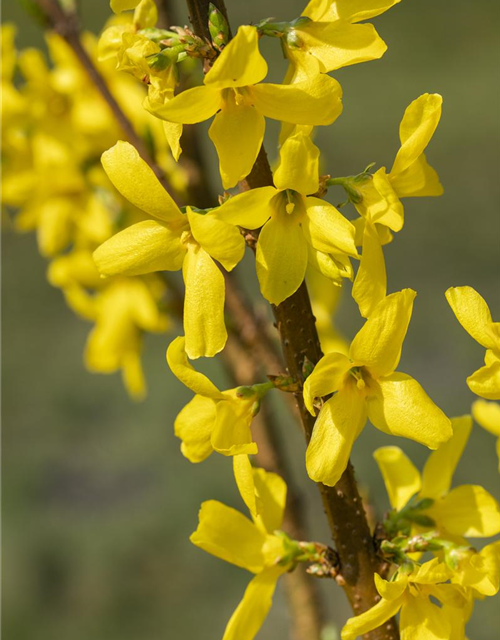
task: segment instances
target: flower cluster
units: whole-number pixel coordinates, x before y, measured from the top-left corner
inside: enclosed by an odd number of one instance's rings
[[[494,498],[481,486],[465,485],[450,489],[452,477],[473,426],[470,415],[450,420],[412,377],[397,370],[417,293],[410,288],[389,294],[383,247],[404,227],[403,197],[440,196],[444,189],[424,153],[440,123],[442,96],[426,93],[410,102],[399,128],[400,147],[389,172],[384,166],[372,173],[372,164],[355,176],[320,175],[320,151],[311,138],[315,127],[332,125],[342,113],[342,88],[329,73],[342,67],[381,58],[387,47],[368,20],[395,6],[400,0],[310,0],[300,17],[288,22],[263,21],[240,26],[232,39],[226,17],[211,5],[207,26],[210,39],[183,27],[160,28],[154,0],[111,0],[113,15],[97,44],[85,35],[86,45],[138,133],[149,140],[160,165],[181,197],[169,192],[134,146],[124,139],[105,106],[60,37],[48,40],[55,66],[50,70],[35,50],[16,55],[10,30],[5,32],[4,111],[6,164],[3,196],[5,204],[18,211],[13,222],[18,229],[36,229],[41,253],[50,258],[49,281],[62,289],[73,310],[96,323],[85,352],[89,369],[106,372],[122,369],[128,389],[137,397],[144,389],[139,355],[143,331],[166,331],[165,284],[159,273],[181,271],[185,287],[182,315],[183,332],[167,349],[167,362],[174,375],[195,395],[176,417],[174,429],[185,458],[199,464],[214,452],[232,457],[235,480],[252,520],[214,500],[203,503],[191,541],[199,548],[255,574],[224,632],[224,640],[253,640],[268,613],[278,578],[302,562],[311,564],[310,573],[334,576],[343,566],[325,569],[332,551],[317,543],[294,540],[282,531],[288,487],[279,475],[254,467],[249,457],[259,453],[251,425],[269,391],[289,389],[315,420],[305,458],[306,473],[327,492],[340,481],[348,467],[351,451],[368,420],[386,435],[413,440],[432,450],[421,475],[399,446],[386,446],[375,452],[392,507],[376,532],[377,553],[387,570],[372,577],[381,600],[347,622],[342,632],[342,640],[351,640],[378,627],[399,613],[403,638],[462,639],[475,600],[497,593],[500,568],[499,541],[476,551],[466,539],[500,534],[500,509]],[[213,357],[225,349],[230,326],[225,313],[226,281],[244,257],[246,245],[255,251],[255,268],[262,295],[276,309],[291,299],[308,279],[325,355],[312,364],[302,357],[303,379],[269,375],[269,380],[222,391],[190,361]],[[471,406],[475,421],[500,438],[500,405],[488,401],[500,399],[500,324],[493,321],[485,300],[469,286],[448,289],[446,297],[463,328],[486,349],[485,365],[466,379],[471,391],[482,398]],[[222,191],[218,201],[193,202],[180,161],[184,129],[212,119],[208,134],[217,152]],[[348,345],[331,324],[340,289],[348,279],[364,325]],[[262,154],[267,119],[281,123],[278,158],[271,178],[256,186],[249,177]],[[258,46],[261,37],[277,38],[290,65],[282,84],[264,82],[269,68]],[[356,217],[351,221],[325,199],[329,186],[341,185]],[[21,88],[14,86],[13,73],[18,65],[26,80]],[[197,61],[203,63],[203,80],[195,83]]]

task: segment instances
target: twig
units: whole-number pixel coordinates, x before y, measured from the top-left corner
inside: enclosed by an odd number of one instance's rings
[[[325,511],[340,560],[341,582],[355,614],[359,614],[373,607],[379,598],[374,583],[374,574],[381,565],[365,514],[350,462],[341,479],[334,488],[318,483]],[[298,380],[303,380],[302,366],[306,356],[314,365],[318,362],[322,354],[307,288],[304,282],[295,294],[273,309],[289,375]],[[272,185],[272,174],[265,151],[262,147],[251,173],[240,186],[242,190]],[[199,37],[208,37],[208,10],[209,0],[187,0],[194,30]],[[397,622],[393,619],[380,628],[365,635],[366,640],[397,640],[399,636]],[[295,394],[306,441],[310,440],[315,421],[305,408],[301,392]],[[227,16],[223,0],[214,3],[221,12]],[[254,247],[259,235],[257,231],[252,233],[250,246]]]
[[[57,0],[33,0],[41,10],[49,26],[64,39],[71,48],[87,74],[110,108],[113,114],[128,140],[137,150],[141,156],[152,169],[162,184],[175,199],[175,194],[163,172],[152,157],[144,141],[136,132],[109,89],[104,79],[83,46],[80,37],[80,27],[78,17],[74,12],[65,11]]]

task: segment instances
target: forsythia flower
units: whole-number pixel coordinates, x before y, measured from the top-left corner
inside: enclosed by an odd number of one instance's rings
[[[262,144],[265,128],[265,117],[295,124],[314,125],[330,125],[340,114],[342,109],[340,84],[325,74],[293,85],[264,84],[260,83],[267,74],[267,64],[259,51],[257,30],[250,26],[242,26],[235,37],[224,49],[204,79],[204,85],[185,90],[163,105],[153,104],[146,108],[159,117],[170,122],[185,124],[194,124],[208,119],[217,114],[209,130],[209,136],[216,147],[219,158],[221,176],[224,188],[230,188],[250,173]]]
[[[454,638],[464,638],[465,610],[468,603],[459,586],[446,582],[452,577],[452,571],[435,557],[430,561],[418,566],[410,574],[400,570],[392,581],[386,581],[375,573],[375,585],[382,599],[372,608],[360,615],[349,619],[341,632],[341,640],[353,640],[379,627],[401,610],[400,623],[401,638],[405,640],[442,640]],[[431,601],[430,596],[442,602],[441,608]],[[452,636],[453,627],[458,631],[459,635]]]
[[[500,405],[496,403],[482,400],[477,400],[472,405],[472,414],[476,422],[482,427],[497,437],[496,449],[499,460],[499,472],[500,470]]]
[[[435,450],[452,436],[451,422],[428,396],[416,380],[405,374],[395,371],[400,359],[403,341],[410,321],[415,293],[410,288],[388,296],[379,303],[369,318],[351,343],[348,357],[338,353],[329,353],[322,358],[304,384],[304,402],[311,414],[315,415],[314,400],[336,392],[322,407],[316,421],[306,456],[307,471],[311,479],[334,487],[346,468],[353,444],[365,425],[368,417],[374,426],[385,433],[410,438]]]
[[[371,24],[355,24],[362,20],[366,20],[382,13],[401,0],[378,2],[375,11],[373,0],[356,1],[348,0],[341,0],[334,2],[326,0],[311,0],[301,14],[311,21],[298,21],[283,40],[286,54],[292,64],[286,78],[288,82],[296,82],[316,74],[329,72],[346,66],[380,58],[387,51],[387,46],[379,36]]]
[[[228,272],[243,258],[245,243],[237,227],[222,221],[215,213],[199,214],[187,207],[187,214],[183,214],[148,166],[131,145],[125,142],[119,142],[103,154],[102,163],[107,174],[113,184],[125,198],[157,220],[147,220],[130,226],[108,240],[95,251],[94,258],[99,271],[103,275],[137,275],[166,270],[170,271],[182,269],[186,290],[184,305],[184,329],[186,336],[186,351],[190,358],[214,355],[223,348],[228,338],[224,322],[224,305],[225,291],[224,278],[214,260],[219,261]]]
[[[384,237],[392,231],[397,232],[401,230],[404,222],[403,207],[399,198],[418,196],[437,196],[442,194],[443,190],[435,170],[428,164],[423,151],[429,143],[441,117],[442,96],[435,94],[424,94],[409,105],[400,124],[400,136],[401,146],[394,161],[391,171],[387,175],[385,167],[380,168],[375,174],[363,182],[352,184],[361,197],[361,201],[354,204],[364,221],[362,257],[353,288],[353,296],[358,304],[362,315],[368,317],[378,302],[385,297],[387,286],[386,268],[382,248]]]
[[[255,229],[264,225],[259,235],[256,254],[256,268],[262,294],[270,303],[279,304],[295,292],[303,282],[308,262],[333,280],[340,281],[342,275],[348,275],[350,266],[347,256],[358,256],[354,242],[355,232],[353,225],[332,205],[316,197],[307,196],[318,191],[318,150],[304,133],[299,132],[286,140],[280,151],[281,162],[274,174],[275,187],[269,186],[249,190],[231,198],[219,208],[218,212],[221,219],[248,229]]]
[[[182,440],[181,451],[191,462],[201,462],[215,450],[225,455],[233,456],[239,454],[257,454],[257,445],[253,442],[250,427],[253,418],[256,396],[238,397],[235,389],[221,392],[206,376],[194,369],[188,361],[185,350],[185,337],[177,337],[169,346],[167,352],[167,361],[174,375],[197,395],[181,410],[175,421],[175,435]]]
[[[199,515],[199,526],[190,539],[192,543],[217,557],[256,574],[249,584],[240,603],[234,612],[225,630],[223,640],[252,640],[260,629],[270,609],[277,579],[290,568],[285,559],[286,554],[282,539],[273,533],[281,528],[286,500],[286,486],[283,480],[275,474],[266,472],[262,469],[253,469],[254,482],[261,500],[261,513],[257,516],[252,516],[253,522],[237,511],[219,502],[211,500],[203,503]]]
[[[496,501],[483,487],[475,485],[462,485],[450,490],[453,474],[468,439],[472,424],[470,416],[452,419],[453,434],[452,438],[429,456],[421,475],[411,461],[399,447],[383,447],[376,450],[374,455],[383,477],[392,508],[399,512],[407,506],[413,498],[417,501],[430,499],[428,508],[418,509],[418,513],[430,517],[435,523],[440,533],[446,535],[473,537],[487,537],[495,535],[500,532],[500,509]],[[418,529],[426,527],[417,521]],[[435,527],[429,523],[429,527]]]
[[[500,323],[493,322],[489,308],[484,299],[471,287],[465,286],[463,287],[451,287],[446,292],[446,298],[461,325],[479,344],[486,348],[485,361],[485,366],[480,369],[467,378],[467,383],[470,389],[477,395],[490,400],[500,400]]]

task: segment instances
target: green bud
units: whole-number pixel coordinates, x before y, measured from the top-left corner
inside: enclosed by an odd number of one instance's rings
[[[436,523],[433,519],[427,516],[420,514],[411,513],[407,515],[408,520],[417,524],[424,527],[434,527]]]
[[[434,504],[434,500],[430,498],[423,498],[417,502],[413,505],[412,506],[412,510],[424,510],[429,508]]]
[[[212,43],[215,48],[220,51],[229,43],[229,27],[227,21],[224,16],[214,4],[210,2],[209,7],[209,29],[212,40]]]

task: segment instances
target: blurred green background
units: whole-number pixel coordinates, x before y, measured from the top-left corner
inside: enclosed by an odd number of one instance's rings
[[[191,395],[170,373],[165,362],[166,336],[147,336],[144,361],[150,390],[146,403],[136,405],[129,402],[118,376],[93,376],[84,371],[81,356],[89,326],[75,317],[45,279],[45,263],[37,253],[35,237],[3,233],[3,394],[4,632],[6,640],[157,640],[161,639],[217,640],[251,576],[193,547],[187,538],[196,526],[198,507],[203,500],[215,498],[242,509],[232,478],[230,461],[215,455],[202,465],[192,465],[182,457],[171,425],[176,414]],[[419,292],[399,369],[415,376],[449,416],[467,413],[474,398],[464,379],[481,365],[484,350],[463,331],[445,301],[444,292],[451,285],[473,285],[489,302],[494,318],[500,319],[499,276],[500,272],[499,163],[500,159],[499,86],[498,77],[500,10],[498,1],[405,0],[372,22],[390,47],[382,60],[343,69],[335,74],[344,88],[344,113],[334,126],[318,130],[316,140],[324,153],[325,171],[337,176],[360,172],[370,161],[390,166],[398,147],[398,126],[406,106],[423,92],[440,92],[444,98],[443,118],[426,156],[439,173],[446,191],[442,198],[405,200],[406,227],[386,249],[390,292],[411,286]],[[500,498],[493,437],[476,426],[455,477],[455,483],[479,483]],[[280,424],[297,480],[305,496],[313,538],[329,542],[315,486],[306,477],[303,461],[304,445],[300,432],[285,413],[280,413]],[[371,452],[389,440],[373,428],[366,428],[352,455],[358,476],[381,514],[388,504]],[[305,3],[296,0],[227,1],[233,27],[270,16],[287,20],[298,16]],[[493,640],[500,625],[498,600],[477,604],[468,635],[475,640]],[[14,1],[3,3],[3,20],[18,24],[18,46],[43,46],[41,31]],[[259,639],[288,638],[289,618],[281,591]],[[349,615],[343,594],[333,583],[320,584],[331,622],[341,622]],[[111,11],[104,0],[82,0],[84,26],[98,33]],[[337,322],[346,336],[351,339],[361,323],[347,286]],[[276,42],[266,42],[262,52],[277,66],[270,76],[278,81],[284,68]],[[402,440],[397,442],[420,465],[428,455],[424,448]],[[248,262],[239,269],[253,287],[255,278]],[[276,128],[271,127],[268,149],[275,147]],[[181,21],[185,21],[183,3],[177,0]],[[217,369],[217,381],[224,385],[223,373]],[[339,202],[342,195],[332,192],[332,202]],[[215,159],[209,143],[206,152]]]

